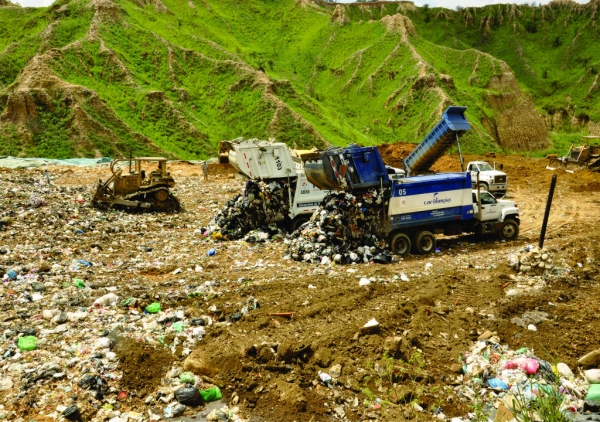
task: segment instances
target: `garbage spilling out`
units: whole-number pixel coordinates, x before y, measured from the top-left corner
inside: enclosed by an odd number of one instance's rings
[[[584,376],[576,376],[567,364],[560,362],[553,364],[536,356],[533,351],[526,348],[511,351],[507,345],[502,345],[499,337],[494,333],[486,330],[468,351],[460,357],[460,374],[451,382],[459,384],[454,391],[461,401],[471,403],[485,415],[486,420],[502,421],[521,420],[570,420],[575,421],[600,420],[600,407],[595,403],[600,397],[595,396],[596,387],[600,386],[599,369],[584,371]],[[474,412],[464,417],[451,418],[452,422],[481,420],[482,415]]]
[[[216,214],[207,227],[202,229],[202,233],[206,236],[210,236],[216,240],[237,240],[245,237],[248,242],[260,242],[278,235],[282,236],[282,230],[285,224],[286,217],[289,212],[289,188],[287,182],[276,181],[268,182],[248,180],[246,184],[244,191],[228,201],[224,207]]]
[[[378,263],[387,263],[391,262],[391,256],[386,249],[387,244],[382,233],[381,220],[381,215],[384,205],[383,196],[375,189],[369,189],[356,194],[344,193],[330,193],[308,222],[292,234],[286,254],[293,260],[324,264],[333,262],[341,264],[377,262]]]

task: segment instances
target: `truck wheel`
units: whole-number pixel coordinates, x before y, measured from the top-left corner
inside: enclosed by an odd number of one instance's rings
[[[416,242],[416,249],[418,253],[423,255],[433,253],[436,247],[436,238],[434,234],[428,231],[423,231],[418,233],[415,240]]]
[[[410,237],[403,233],[397,233],[392,237],[391,244],[392,251],[396,254],[403,257],[409,255],[411,248],[411,242]]]
[[[485,182],[480,182],[480,187],[481,185],[482,190],[488,191],[489,193],[489,185]]]
[[[298,216],[292,221],[291,226],[291,232],[293,232],[297,230],[305,223],[309,221],[309,217],[303,216]]]
[[[506,240],[513,240],[517,238],[519,233],[519,226],[517,222],[513,219],[506,219],[503,223],[501,230],[499,234],[501,239]]]

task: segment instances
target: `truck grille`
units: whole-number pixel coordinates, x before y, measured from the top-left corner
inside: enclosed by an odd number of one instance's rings
[[[498,175],[494,177],[495,184],[496,183],[506,183],[506,176],[504,175]]]

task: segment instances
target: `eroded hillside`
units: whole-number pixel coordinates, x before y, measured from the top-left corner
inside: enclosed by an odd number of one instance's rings
[[[406,2],[337,5],[306,0],[271,3],[202,0],[183,2],[171,0],[59,0],[47,9],[0,7],[0,137],[0,154],[66,157],[129,154],[162,154],[184,158],[198,158],[214,155],[219,141],[236,137],[272,137],[298,147],[395,142],[418,142],[432,127],[449,104],[467,105],[472,128],[462,142],[467,151],[498,149],[530,151],[552,148],[548,129],[566,131],[597,127],[598,118],[592,111],[582,116],[581,107],[550,110],[544,106],[545,96],[522,74],[520,65],[493,45],[495,34],[508,31],[489,8],[454,11],[420,8]],[[597,36],[595,4],[584,9],[568,4],[536,8],[514,5],[514,34],[519,34],[528,9],[554,12],[557,16],[577,10],[579,18],[570,20],[582,38]],[[488,36],[489,43],[468,44],[465,40],[471,32]],[[597,90],[590,87],[585,102],[595,105]],[[473,22],[478,16],[488,16],[478,28]],[[574,95],[569,100],[576,104],[581,98]],[[585,65],[594,68],[593,58]],[[565,22],[557,17],[551,24]]]

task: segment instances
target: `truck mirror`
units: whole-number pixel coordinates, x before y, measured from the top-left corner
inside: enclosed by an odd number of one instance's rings
[[[500,170],[503,170],[503,164],[500,164]]]

